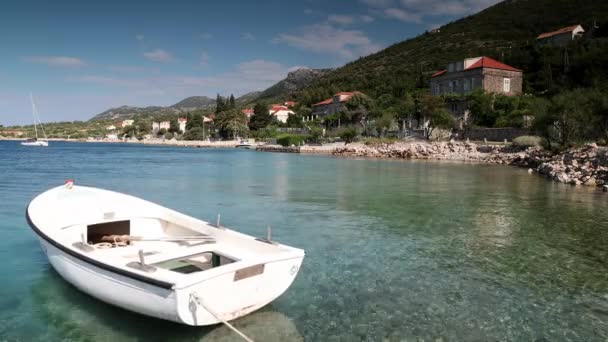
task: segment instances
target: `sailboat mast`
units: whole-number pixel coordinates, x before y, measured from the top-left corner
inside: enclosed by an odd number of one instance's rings
[[[36,139],[38,139],[37,127],[36,110],[35,104],[34,102],[32,93],[30,93],[30,99],[32,107],[32,113],[34,121],[34,127],[35,131]]]

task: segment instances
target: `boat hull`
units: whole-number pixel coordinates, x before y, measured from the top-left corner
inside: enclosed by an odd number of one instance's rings
[[[295,279],[304,257],[270,262],[263,265],[265,273],[235,282],[235,272],[230,273],[181,289],[169,289],[149,284],[112,272],[70,255],[41,237],[40,244],[53,268],[68,282],[80,290],[106,303],[141,314],[178,323],[195,326],[211,325],[221,323],[218,318],[227,321],[244,316],[261,308],[273,301],[287,290]]]
[[[48,142],[46,141],[35,141],[33,142],[22,142],[21,145],[26,146],[35,146],[46,147],[48,146]]]

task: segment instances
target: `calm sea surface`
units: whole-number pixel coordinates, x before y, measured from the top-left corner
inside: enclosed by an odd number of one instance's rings
[[[192,328],[141,316],[101,303],[70,286],[53,271],[24,218],[25,207],[35,195],[72,177],[79,183],[136,195],[211,222],[219,212],[225,225],[248,234],[264,236],[266,223],[272,225],[275,240],[305,249],[308,255],[293,286],[271,305],[234,323],[257,341],[342,341],[375,340],[476,341],[606,341],[608,335],[608,196],[596,190],[555,184],[517,168],[434,162],[339,159],[324,156],[260,153],[251,151],[51,142],[50,148],[22,148],[18,142],[0,141],[0,340],[45,341],[63,340],[82,341],[239,341],[226,327]]]

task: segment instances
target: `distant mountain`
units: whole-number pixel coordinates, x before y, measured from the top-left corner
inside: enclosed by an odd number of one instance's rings
[[[189,110],[202,109],[207,109],[215,107],[216,100],[205,96],[191,96],[169,107],[185,111]]]
[[[166,107],[159,106],[141,107],[123,106],[116,108],[112,108],[94,116],[90,121],[114,119],[121,120],[130,118],[137,115],[150,116],[168,114],[177,114],[200,109],[206,110],[215,108],[216,100],[205,96],[191,96],[173,105]],[[333,69],[309,69],[303,68],[288,73],[286,78],[267,89],[261,92],[251,92],[243,95],[235,100],[238,107],[242,107],[251,105],[259,100],[267,100],[273,98],[280,98],[287,99],[294,93],[304,88],[320,77],[331,71]]]
[[[216,100],[205,96],[191,96],[169,107],[155,106],[142,107],[124,106],[109,109],[93,117],[88,121],[107,120],[111,119],[122,120],[127,119],[137,115],[140,116],[149,116],[171,114],[177,114],[199,109],[214,109]]]
[[[251,92],[243,95],[237,98],[235,102],[237,106],[246,106],[251,104],[255,102],[259,97],[262,92],[260,91],[254,91],[256,92]]]
[[[294,94],[299,91],[310,85],[315,81],[334,70],[332,69],[314,69],[302,68],[289,72],[286,78],[280,81],[262,92],[258,95],[257,99],[261,100],[275,98],[280,98],[287,99]]]
[[[101,113],[96,115],[88,121],[94,121],[114,119],[127,119],[132,117],[136,115],[147,115],[162,114],[174,112],[178,110],[167,107],[156,106],[142,107],[125,106],[114,108],[109,109]]]

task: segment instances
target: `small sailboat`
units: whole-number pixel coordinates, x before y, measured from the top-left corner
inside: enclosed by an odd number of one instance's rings
[[[271,241],[270,231],[264,240],[221,227],[219,214],[217,224],[211,224],[136,197],[91,187],[74,186],[72,181],[65,185],[51,189],[33,198],[26,211],[26,217],[54,269],[66,280],[82,291],[107,303],[145,315],[194,326],[222,323],[244,316],[266,305],[285,292],[296,278],[305,254],[303,250]]]
[[[48,140],[45,133],[42,123],[39,118],[32,94],[30,94],[30,99],[32,107],[32,111],[34,120],[35,138],[31,138],[21,142],[21,145],[26,146],[44,146],[44,147],[48,146]],[[38,134],[38,126],[39,124],[41,129],[44,139],[39,139]]]

